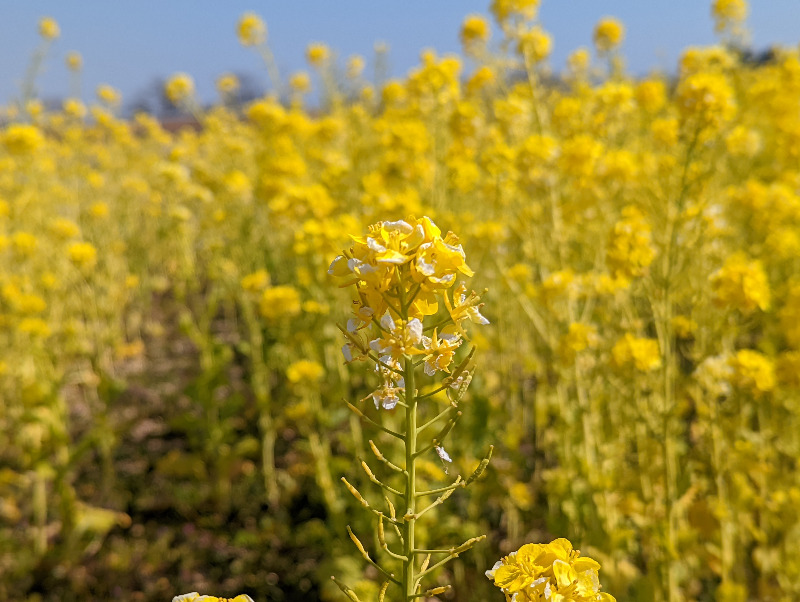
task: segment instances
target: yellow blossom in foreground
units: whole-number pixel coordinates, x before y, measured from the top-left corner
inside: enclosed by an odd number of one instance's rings
[[[44,17],[39,20],[38,27],[40,36],[46,40],[52,40],[58,38],[60,34],[60,29],[58,23],[52,18],[48,17]]]
[[[192,592],[190,593],[174,596],[172,602],[254,602],[250,596],[246,594],[241,594],[233,598],[224,598],[206,595],[201,595],[196,592]]]
[[[527,544],[496,563],[485,575],[506,594],[507,599],[517,602],[531,602],[541,600],[551,600],[561,602],[615,602],[615,597],[600,591],[598,572],[601,568],[598,562],[590,558],[580,556],[580,551],[574,549],[569,541],[563,538],[554,540],[548,544]]]
[[[41,148],[44,143],[44,137],[41,131],[35,125],[17,124],[13,124],[6,129],[2,136],[2,141],[9,153],[13,155],[31,155]]]
[[[618,19],[607,17],[600,20],[595,27],[593,37],[595,45],[600,52],[607,52],[612,50],[621,44],[625,32],[623,24]]]
[[[647,338],[639,338],[627,332],[622,338],[617,341],[612,350],[612,358],[615,365],[621,368],[632,365],[637,370],[645,372],[657,369],[661,366],[661,357],[658,343],[655,339]]]
[[[256,14],[252,12],[246,12],[239,20],[237,26],[237,35],[241,44],[245,46],[256,46],[262,44],[266,41],[267,33],[266,23]]]

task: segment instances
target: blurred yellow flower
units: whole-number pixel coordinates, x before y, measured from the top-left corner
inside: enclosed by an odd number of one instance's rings
[[[68,253],[71,262],[81,269],[89,269],[95,265],[97,258],[97,250],[91,243],[85,242],[75,242],[69,246]]]
[[[165,85],[165,93],[168,99],[174,104],[178,104],[191,98],[194,94],[194,81],[187,73],[176,73],[168,79]]]
[[[99,100],[109,105],[116,106],[121,102],[122,98],[120,91],[112,86],[106,84],[102,84],[97,87],[96,94]]]
[[[473,14],[466,17],[462,24],[460,35],[462,43],[465,47],[469,47],[479,43],[484,43],[488,41],[491,32],[489,24],[484,16]]]
[[[322,365],[317,362],[309,360],[299,360],[289,365],[286,369],[286,376],[290,383],[295,384],[313,384],[320,380],[324,375],[325,371]]]
[[[259,310],[261,315],[268,320],[273,321],[281,318],[294,316],[299,314],[301,310],[301,305],[299,292],[292,286],[283,285],[266,288],[263,292],[259,304]]]
[[[729,362],[734,371],[733,382],[736,386],[748,390],[756,396],[773,390],[776,384],[774,363],[762,353],[749,349],[744,349],[739,351],[731,358]]]
[[[598,22],[595,27],[593,37],[596,48],[601,52],[607,52],[612,50],[619,46],[624,39],[625,31],[623,24],[617,19],[610,17],[605,17]]]
[[[83,64],[83,60],[81,54],[76,51],[70,51],[66,56],[65,62],[69,70],[73,71],[77,71],[81,70]]]
[[[247,12],[240,17],[237,26],[237,35],[240,42],[243,46],[257,46],[266,42],[267,34],[267,28],[265,23],[260,16],[252,12]]]
[[[658,341],[650,338],[641,338],[637,337],[627,332],[622,338],[617,341],[612,350],[612,358],[615,365],[620,368],[628,366],[633,366],[637,370],[645,372],[657,369],[661,366],[661,356]]]
[[[330,51],[327,45],[320,43],[312,43],[307,47],[306,54],[307,61],[312,65],[318,67],[326,63],[329,59],[330,55]]]
[[[730,307],[746,313],[752,312],[757,309],[767,311],[770,307],[771,294],[768,280],[760,261],[751,261],[741,254],[735,254],[727,259],[724,265],[710,276],[710,281],[714,295],[714,303],[721,307]]]
[[[241,283],[242,288],[246,291],[255,293],[263,291],[269,284],[269,275],[267,271],[263,269],[261,269],[242,278]]]
[[[217,90],[224,95],[235,93],[239,89],[240,85],[239,79],[236,75],[229,73],[225,73],[218,77],[216,81]]]
[[[39,33],[42,38],[46,40],[52,40],[58,38],[60,34],[60,29],[58,23],[53,18],[47,17],[43,17],[39,20],[38,27]]]
[[[2,136],[2,141],[8,152],[14,155],[30,155],[36,152],[43,146],[45,139],[41,131],[35,125],[19,124],[11,124],[5,131]]]

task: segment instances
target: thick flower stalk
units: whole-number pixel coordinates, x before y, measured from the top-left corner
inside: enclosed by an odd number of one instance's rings
[[[419,549],[414,539],[417,519],[444,502],[454,491],[472,483],[487,468],[492,448],[467,480],[458,475],[449,485],[425,490],[418,488],[417,462],[423,454],[437,454],[443,463],[452,461],[443,444],[460,416],[459,403],[471,380],[474,348],[468,352],[460,351],[468,340],[467,323],[489,324],[481,312],[480,297],[457,281],[460,276],[473,276],[457,238],[451,231],[445,235],[428,217],[380,222],[370,227],[365,237],[353,237],[354,245],[331,263],[329,274],[344,279],[343,286],[355,286],[353,316],[342,330],[347,339],[342,351],[347,361],[365,360],[375,365],[378,384],[369,397],[379,412],[403,412],[403,428],[395,432],[350,403],[351,410],[378,429],[401,442],[404,457],[391,462],[371,440],[372,452],[400,487],[391,486],[388,481],[379,479],[365,462],[361,464],[369,479],[396,500],[386,497],[383,511],[343,478],[346,487],[355,498],[375,515],[379,543],[387,562],[374,561],[353,531],[349,534],[362,556],[384,576],[381,600],[392,583],[403,591],[400,601],[444,593],[450,586],[440,586],[422,590],[424,578],[486,537],[475,537],[459,545],[437,549]],[[442,412],[425,402],[432,396],[446,392],[450,404]],[[352,590],[336,581],[350,600],[359,600]],[[464,359],[455,360],[460,352]]]
[[[486,574],[504,593],[507,601],[522,602],[542,600],[556,602],[615,602],[615,598],[609,594],[601,591],[598,574],[600,563],[588,557],[582,557],[567,539],[559,538],[548,544],[527,544],[499,561]]]

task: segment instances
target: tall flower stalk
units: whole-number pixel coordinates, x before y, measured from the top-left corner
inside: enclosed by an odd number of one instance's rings
[[[355,244],[332,262],[329,273],[344,280],[343,286],[355,286],[353,316],[342,330],[347,340],[342,350],[347,361],[371,361],[379,378],[379,386],[361,402],[372,399],[377,411],[403,417],[398,431],[388,426],[392,419],[373,419],[357,404],[347,403],[358,416],[400,444],[399,461],[392,462],[372,440],[369,445],[387,476],[379,478],[365,461],[360,462],[369,480],[384,491],[383,510],[342,477],[346,488],[375,518],[381,558],[375,561],[357,535],[348,527],[349,536],[363,557],[383,575],[380,601],[392,585],[401,589],[403,601],[445,593],[451,586],[442,584],[423,590],[423,582],[444,565],[486,537],[482,535],[455,546],[430,549],[418,547],[416,535],[417,520],[447,500],[456,490],[467,486],[482,474],[489,462],[492,448],[466,480],[459,475],[447,485],[432,488],[423,484],[417,473],[417,463],[424,454],[437,454],[444,465],[452,461],[443,444],[461,415],[460,402],[472,378],[474,347],[466,353],[459,350],[467,339],[466,323],[489,324],[481,312],[480,296],[457,283],[458,276],[473,276],[457,238],[451,231],[445,235],[429,218],[379,222],[369,228],[366,237],[352,237]],[[442,412],[429,403],[434,395],[446,395],[449,404]],[[334,579],[350,600],[359,600],[354,590]]]

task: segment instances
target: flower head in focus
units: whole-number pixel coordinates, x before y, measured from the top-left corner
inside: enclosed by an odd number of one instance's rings
[[[507,595],[508,599],[517,602],[531,602],[541,600],[564,602],[615,602],[615,597],[600,591],[598,572],[601,568],[599,563],[590,558],[580,556],[580,551],[574,549],[569,541],[563,538],[554,540],[548,544],[527,544],[499,561],[485,575]]]

